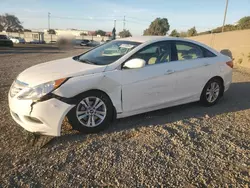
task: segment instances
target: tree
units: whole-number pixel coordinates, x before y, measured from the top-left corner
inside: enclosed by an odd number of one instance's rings
[[[196,36],[197,35],[197,31],[195,27],[190,28],[187,32],[187,36],[189,37],[192,36]]]
[[[237,30],[238,29],[237,26],[229,24],[228,24],[224,26],[224,32]],[[211,33],[221,33],[222,31],[222,27],[218,27],[216,28],[211,30]]]
[[[144,35],[153,35],[162,36],[166,35],[166,34],[169,30],[170,26],[168,22],[168,19],[166,18],[157,18],[152,22],[151,23],[148,29],[144,30]]]
[[[26,29],[22,30],[25,32],[32,32],[32,30]]]
[[[122,38],[131,37],[132,36],[130,32],[131,31],[124,29],[126,30],[124,30],[120,32],[119,31],[119,36]]]
[[[145,29],[144,32],[143,36],[144,35],[150,35],[150,33],[149,29]]]
[[[187,33],[188,32],[183,31],[181,32],[180,33],[180,37],[183,37],[181,38],[186,37],[188,36]]]
[[[2,25],[0,25],[0,32],[4,30],[2,29],[4,29]]]
[[[202,35],[211,34],[213,32],[209,31],[206,31],[198,33],[198,35]]]
[[[102,30],[97,30],[96,33],[96,35],[105,36],[106,32]]]
[[[46,32],[49,34],[56,34],[56,31],[54,29],[50,29]]]
[[[175,37],[180,37],[180,33],[175,29],[174,30],[173,29],[170,35],[170,36]]]
[[[239,30],[246,29],[250,29],[250,16],[246,16],[246,17],[241,18],[236,25],[228,24],[224,26],[224,32]],[[202,32],[200,33],[197,34],[199,35],[207,34],[216,33],[221,33],[222,31],[222,26],[211,30]]]
[[[11,15],[6,13],[5,15],[0,15],[0,25],[1,25],[3,30],[5,31],[9,30],[14,31],[18,31],[23,29],[22,23],[20,21],[15,15]]]
[[[249,29],[250,27],[250,16],[247,16],[242,18],[238,21],[238,25],[239,29]]]
[[[81,35],[79,36],[87,36],[87,34],[83,32],[79,34]]]
[[[8,32],[16,32],[16,30],[15,29],[7,28],[8,29],[4,31]]]

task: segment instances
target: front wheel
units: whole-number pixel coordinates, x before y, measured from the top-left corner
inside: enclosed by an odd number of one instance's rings
[[[112,103],[108,97],[104,94],[100,92],[93,91],[82,94],[78,99],[77,105],[69,112],[67,116],[70,124],[71,124],[73,128],[81,132],[88,133],[95,133],[105,129],[110,123],[112,119],[113,112],[113,108]]]
[[[217,103],[221,96],[222,96],[223,90],[223,82],[222,84],[221,80],[214,78],[215,79],[211,79],[205,86],[202,92],[200,99],[201,103],[205,106],[211,106]]]

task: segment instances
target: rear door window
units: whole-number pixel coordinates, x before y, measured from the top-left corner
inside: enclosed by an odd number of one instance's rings
[[[202,48],[197,45],[187,42],[177,41],[175,42],[177,53],[178,59],[179,61],[195,59],[202,58],[204,57]]]

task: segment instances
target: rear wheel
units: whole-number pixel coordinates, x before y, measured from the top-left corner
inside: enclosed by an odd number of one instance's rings
[[[205,86],[202,92],[200,99],[201,103],[205,106],[211,106],[217,103],[221,96],[222,96],[223,90],[223,84],[220,79],[214,78],[215,79],[211,79]]]
[[[98,132],[105,129],[110,123],[112,118],[113,111],[113,107],[111,102],[109,98],[104,94],[100,92],[93,91],[85,93],[80,97],[79,96],[77,104],[68,114],[68,119],[73,128],[82,132],[87,133],[93,133]]]

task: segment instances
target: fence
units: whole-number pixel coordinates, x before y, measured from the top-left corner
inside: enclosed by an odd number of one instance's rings
[[[239,65],[250,68],[250,30],[242,30],[238,31],[226,32],[222,33],[212,34],[190,37],[190,39],[203,43],[219,51],[226,49],[231,51],[234,59],[234,63],[236,63]]]

